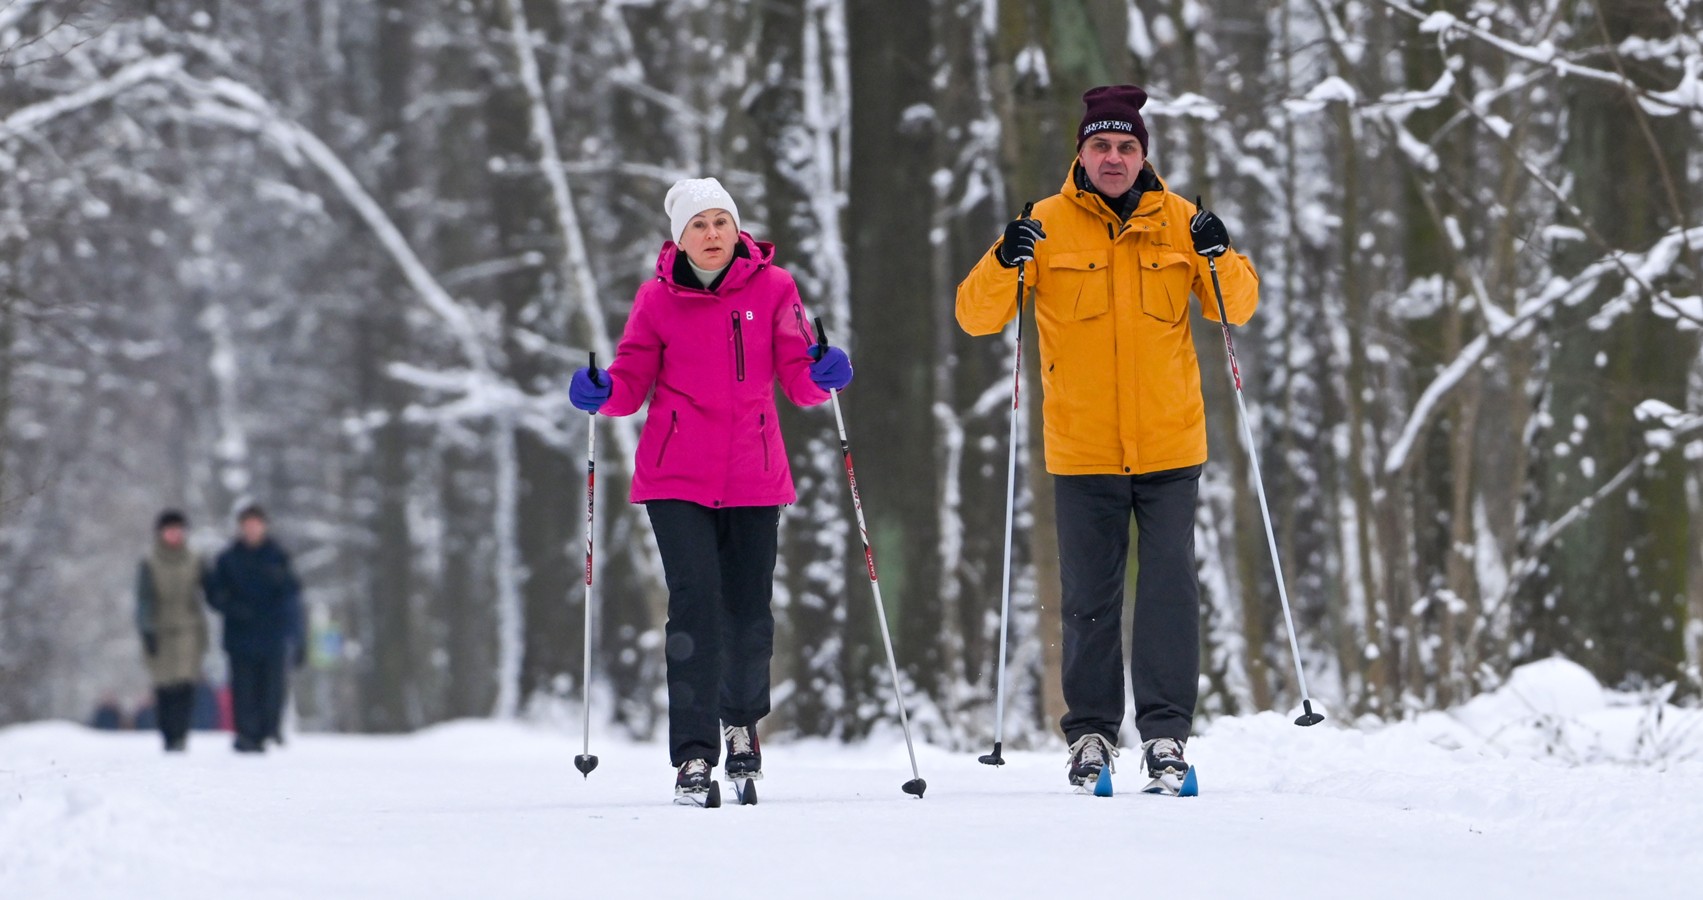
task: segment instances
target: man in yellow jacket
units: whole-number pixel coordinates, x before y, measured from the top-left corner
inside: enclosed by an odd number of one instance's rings
[[[1063,690],[1068,709],[1060,724],[1071,747],[1070,782],[1081,787],[1092,785],[1116,751],[1124,707],[1121,624],[1130,516],[1138,523],[1138,571],[1130,669],[1149,792],[1176,792],[1187,769],[1183,747],[1191,732],[1199,672],[1199,597],[1193,535],[1200,469],[1208,456],[1200,373],[1192,339],[1189,294],[1198,296],[1206,319],[1220,320],[1207,261],[1215,258],[1230,323],[1244,325],[1256,310],[1258,278],[1247,258],[1229,249],[1228,231],[1218,217],[1170,192],[1147,161],[1148,135],[1139,111],[1148,97],[1140,87],[1117,84],[1087,91],[1076,158],[1060,192],[1036,203],[1032,218],[1015,219],[958,288],[955,313],[969,335],[997,334],[1017,313],[1018,266],[1023,267],[1040,339],[1046,467],[1054,480],[1063,595]]]

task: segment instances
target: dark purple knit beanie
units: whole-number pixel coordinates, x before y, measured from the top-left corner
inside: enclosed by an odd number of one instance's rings
[[[1090,137],[1097,133],[1109,131],[1132,135],[1140,142],[1145,156],[1149,142],[1148,133],[1139,111],[1148,99],[1146,92],[1136,85],[1107,85],[1093,88],[1084,93],[1085,114],[1078,132],[1078,148]]]

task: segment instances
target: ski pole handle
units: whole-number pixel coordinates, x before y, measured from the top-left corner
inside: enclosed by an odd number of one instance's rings
[[[601,382],[598,376],[598,369],[596,365],[596,357],[595,350],[589,354],[589,377],[594,386],[601,386]]]
[[[1019,321],[1019,343],[1021,339],[1021,313],[1022,297],[1025,278],[1025,261],[1020,260],[1017,265],[1018,275],[1018,284],[1017,317]],[[1032,218],[1033,201],[1027,201],[1018,220],[1026,220]]]
[[[825,330],[820,316],[814,317],[815,330],[817,341],[815,359],[820,360],[825,354],[828,348],[828,341],[825,335]]]

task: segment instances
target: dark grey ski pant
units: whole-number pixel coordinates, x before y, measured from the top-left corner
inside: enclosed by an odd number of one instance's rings
[[[237,740],[243,744],[259,746],[266,738],[280,738],[282,713],[287,697],[286,651],[281,645],[275,652],[255,654],[228,654],[233,717]]]
[[[1062,687],[1068,711],[1059,722],[1069,743],[1094,732],[1115,743],[1125,710],[1121,624],[1132,511],[1138,528],[1138,570],[1129,672],[1136,706],[1136,724],[1141,740],[1189,737],[1199,687],[1199,591],[1195,568],[1194,523],[1201,466],[1137,475],[1054,476],[1061,569],[1063,634]]]
[[[773,651],[774,619],[771,606],[776,559],[779,506],[713,509],[687,501],[661,500],[645,503],[661,554],[669,598],[665,649],[669,704],[670,751],[673,765],[700,758],[717,765],[721,750],[721,724],[753,725],[770,711],[770,664]]]
[[[195,684],[188,681],[156,686],[154,692],[157,724],[167,747],[183,745],[190,729],[194,702]]]

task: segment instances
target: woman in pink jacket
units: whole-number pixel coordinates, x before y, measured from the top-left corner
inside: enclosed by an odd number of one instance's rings
[[[650,404],[639,443],[630,500],[645,504],[656,535],[670,594],[666,639],[671,758],[677,769],[676,800],[701,803],[720,753],[718,722],[727,745],[726,774],[738,780],[762,777],[756,722],[770,711],[770,668],[774,626],[771,604],[780,506],[797,500],[777,418],[774,383],[799,407],[820,404],[849,383],[853,373],[845,352],[832,346],[819,353],[794,279],[773,263],[774,247],[740,231],[738,207],[716,178],[680,180],[663,201],[675,241],[664,243],[653,278],[640,287],[611,367],[606,371],[578,370],[570,386],[571,401],[581,411],[626,416]]]

